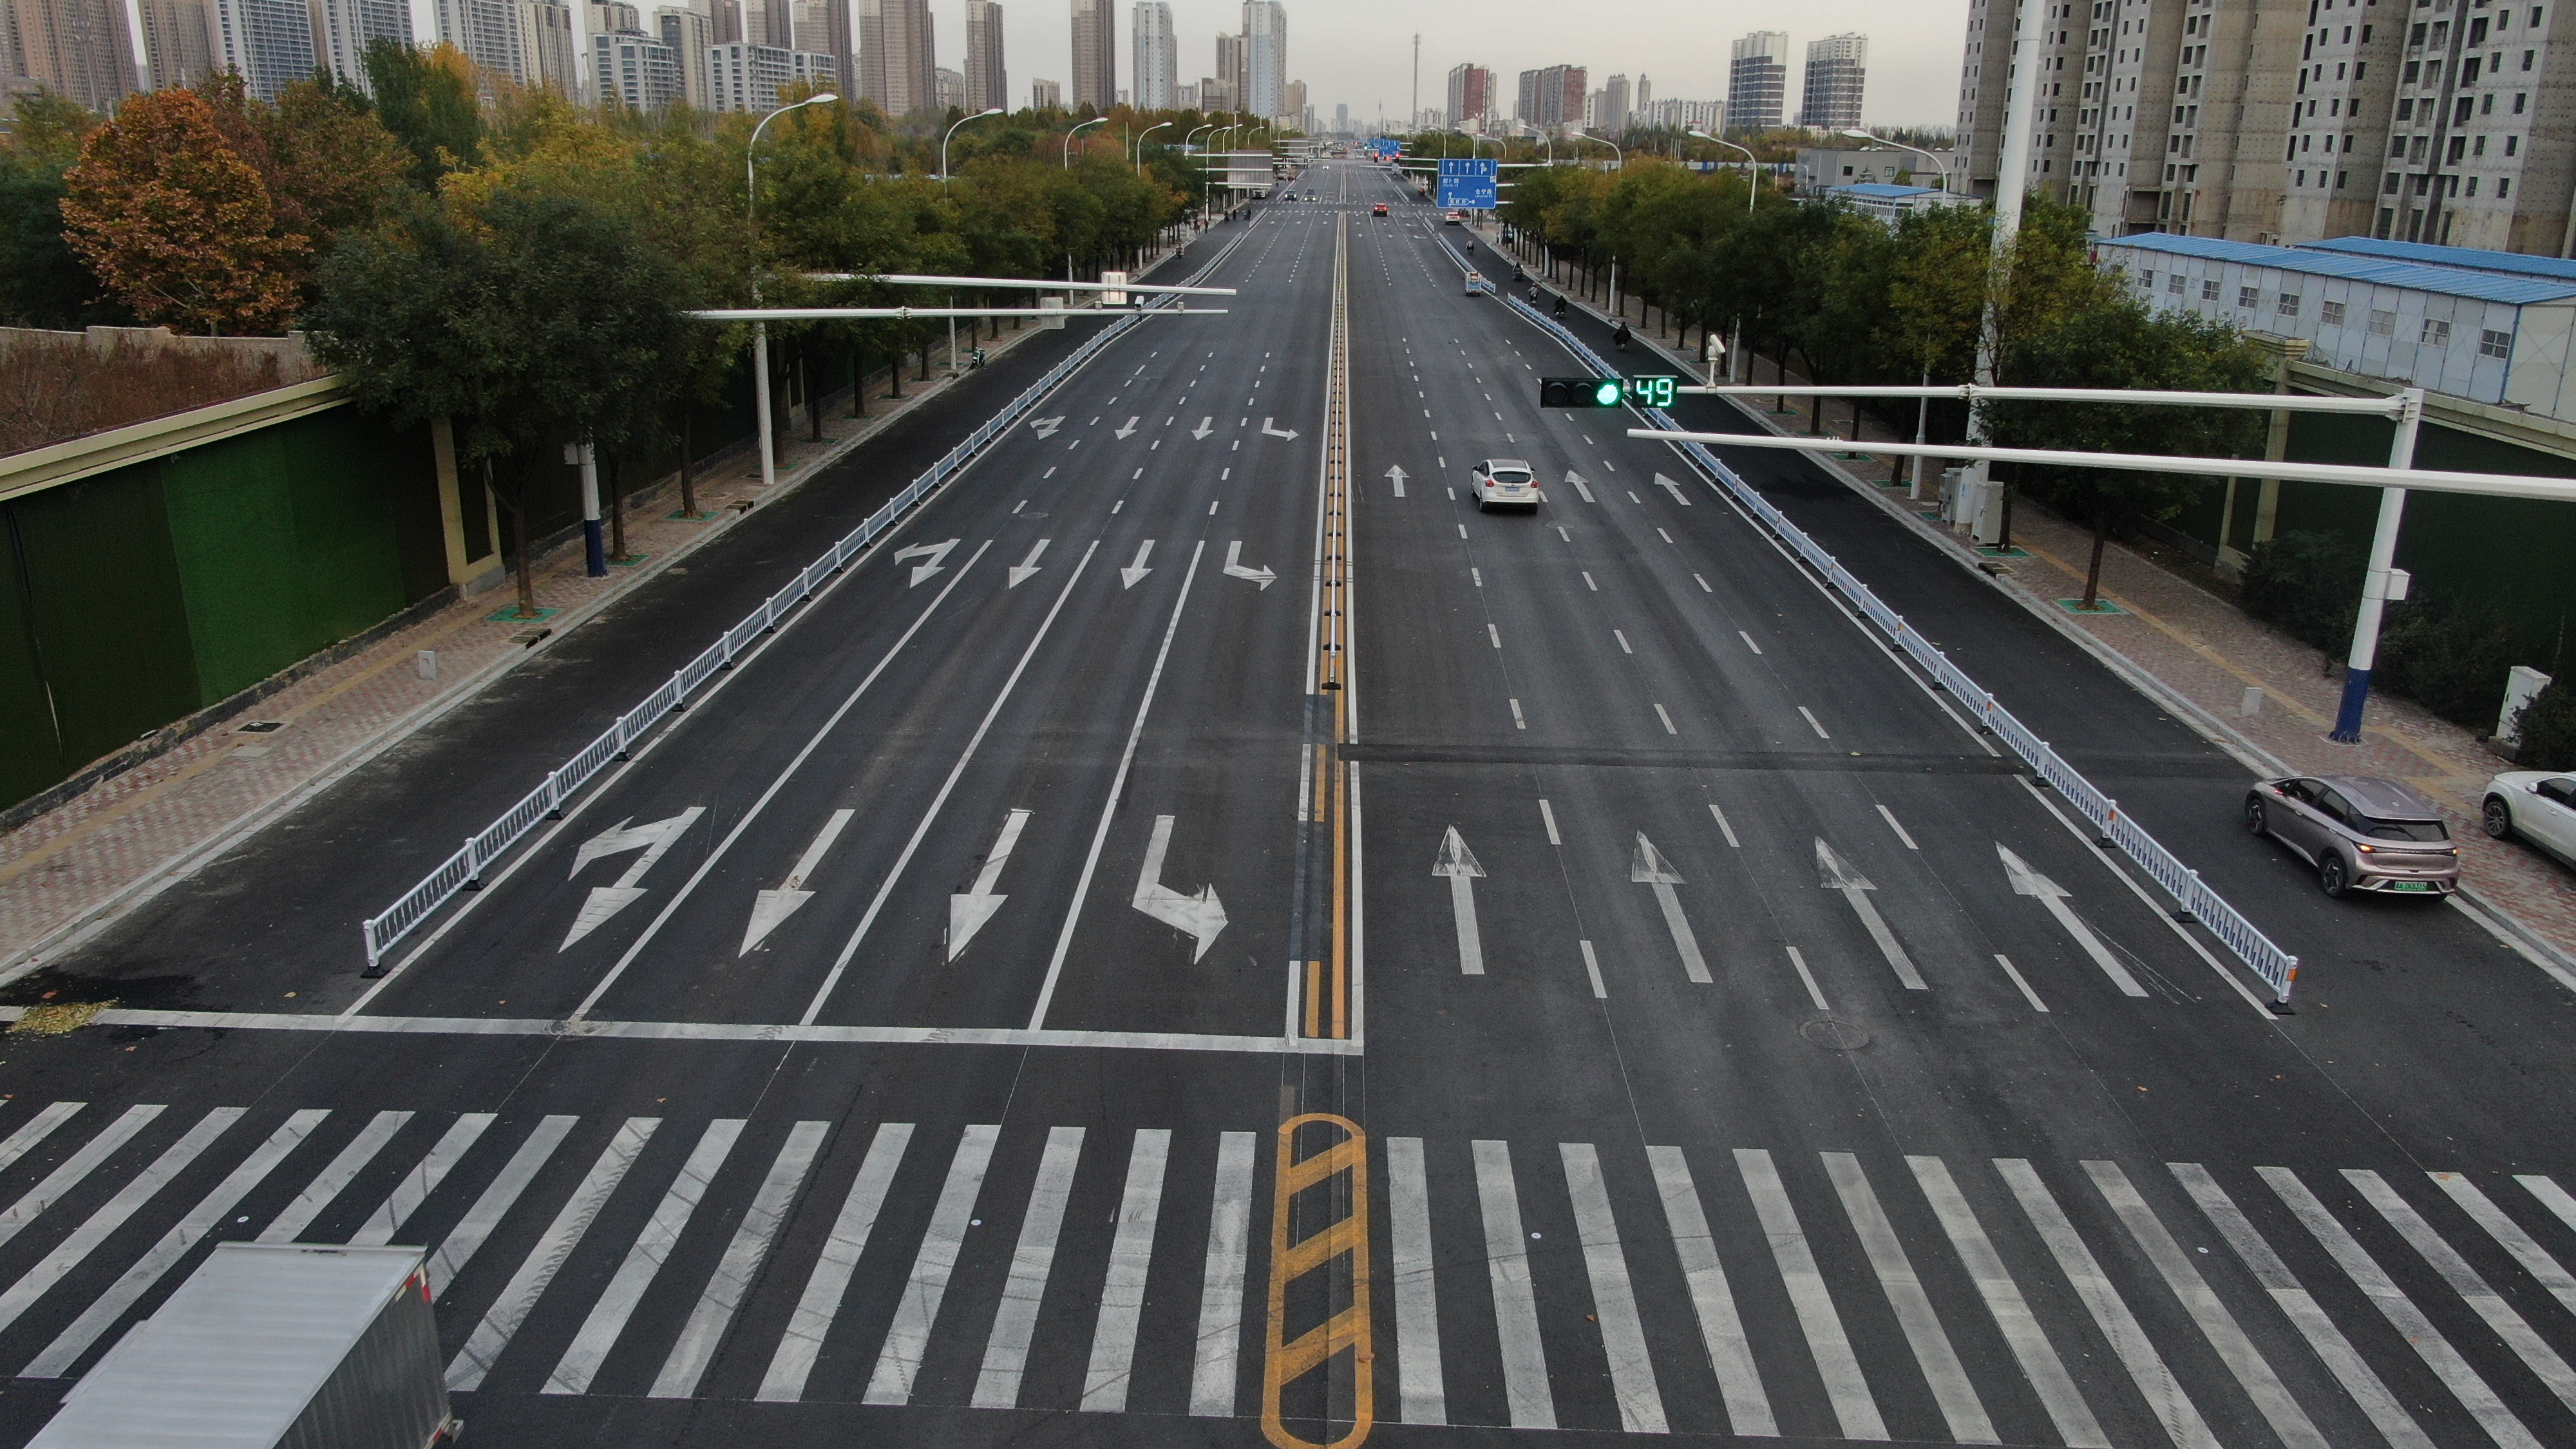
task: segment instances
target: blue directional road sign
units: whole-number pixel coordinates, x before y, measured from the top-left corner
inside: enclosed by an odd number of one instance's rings
[[[1392,138],[1372,138],[1366,144],[1372,155],[1380,161],[1392,160],[1401,155],[1402,143]]]
[[[1436,204],[1443,209],[1492,210],[1497,204],[1498,160],[1458,158],[1440,160]]]

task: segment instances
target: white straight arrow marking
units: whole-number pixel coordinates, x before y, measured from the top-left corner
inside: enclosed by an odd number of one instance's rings
[[[896,551],[894,555],[898,562],[911,558],[925,556],[927,561],[913,567],[908,586],[916,586],[942,570],[943,561],[949,552],[957,546],[960,540],[952,539],[936,544],[918,544]]]
[[[1155,541],[1150,539],[1142,541],[1132,564],[1120,570],[1124,588],[1131,589],[1153,570],[1146,566]]]
[[[1021,565],[1007,569],[1008,580],[1005,588],[1014,588],[1039,571],[1038,560],[1052,540],[1043,538],[1037,541]]]
[[[1479,925],[1475,911],[1472,880],[1486,875],[1454,825],[1447,827],[1431,874],[1449,879],[1462,974],[1485,975]]]
[[[1126,439],[1136,431],[1139,417],[1131,416],[1127,421],[1126,425],[1114,432],[1114,436],[1122,440]]]
[[[569,948],[646,893],[636,884],[688,826],[704,812],[704,807],[692,806],[672,818],[630,828],[625,820],[589,840],[578,850],[571,874],[576,875],[589,861],[641,848],[644,852],[613,885],[592,888],[558,952]]]
[[[1134,908],[1197,939],[1192,961],[1199,961],[1229,922],[1213,885],[1204,885],[1196,895],[1185,895],[1159,883],[1176,816],[1157,815],[1132,902]]]
[[[1230,541],[1226,562],[1222,571],[1227,575],[1256,581],[1260,589],[1265,591],[1276,578],[1275,573],[1267,568],[1256,569],[1244,566],[1239,562],[1239,555],[1243,545],[1241,540]]]
[[[1686,882],[1643,834],[1638,832],[1631,872],[1632,882],[1649,884],[1654,892],[1690,980],[1696,983],[1710,983],[1713,979],[1673,887]]]
[[[798,860],[780,888],[759,890],[738,955],[745,955],[814,894],[802,888],[854,814],[854,809],[836,810]]]
[[[1583,501],[1589,505],[1596,502],[1584,480],[1574,471],[1570,470],[1565,473],[1565,481],[1573,486]]]
[[[1814,839],[1822,887],[1842,893],[1906,988],[1925,991],[1929,987],[1866,894],[1876,889],[1875,885],[1848,866],[1821,838]]]
[[[1273,428],[1273,418],[1265,416],[1262,432],[1266,435],[1292,440],[1299,435],[1293,429],[1284,431]]]
[[[2069,892],[2045,876],[2040,874],[1998,841],[1997,848],[2015,894],[2036,897],[2126,996],[2143,997],[2148,994],[2119,960],[2111,954],[2092,929],[2065,903]]]
[[[1408,475],[1398,466],[1390,466],[1385,476],[1391,480],[1393,487],[1393,496],[1401,498],[1406,496],[1404,485]]]
[[[1199,424],[1190,434],[1195,440],[1204,440],[1213,431],[1212,424],[1212,417],[1203,417]]]
[[[1686,507],[1691,505],[1690,501],[1684,494],[1679,483],[1658,472],[1654,478],[1655,485],[1666,489],[1678,504]]]
[[[993,891],[1031,811],[1022,808],[1009,811],[994,845],[967,894],[952,894],[946,959],[954,961],[984,923],[991,919],[1008,897]]]

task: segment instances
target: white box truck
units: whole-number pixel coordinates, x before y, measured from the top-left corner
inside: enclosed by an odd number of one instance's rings
[[[133,1328],[65,1397],[61,1410],[28,1444],[31,1449],[422,1449],[454,1441],[463,1425],[451,1416],[423,1249],[224,1243],[151,1317]]]

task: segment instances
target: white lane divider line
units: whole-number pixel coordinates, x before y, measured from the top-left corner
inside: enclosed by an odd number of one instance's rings
[[[1488,627],[1489,638],[1493,648],[1498,649],[1502,647],[1500,643],[1498,630],[1495,625],[1489,622]]]
[[[1887,1440],[1890,1436],[1829,1293],[1824,1277],[1769,1151],[1738,1148],[1733,1154],[1760,1221],[1844,1439]]]
[[[1727,817],[1716,803],[1710,801],[1708,808],[1727,843],[1732,848],[1740,848],[1740,843]]]
[[[1995,960],[2037,1012],[2046,1013],[2049,1009],[2009,959],[2001,953],[1995,953]]]
[[[1743,640],[1751,651],[1757,655],[1761,655],[1763,650],[1747,631],[1739,630],[1739,638]]]
[[[1598,592],[1597,585],[1588,571],[1582,571],[1581,576],[1586,584],[1588,590]]]
[[[1616,640],[1624,653],[1632,656],[1635,652],[1625,637],[1623,631],[1614,628],[1613,633]]]
[[[1660,527],[1656,530],[1667,544],[1675,543],[1670,534]]]
[[[1824,739],[1831,739],[1830,735],[1807,707],[1799,706],[1798,711],[1805,719],[1818,737]]]
[[[1806,988],[1818,1011],[1830,1013],[1831,1009],[1799,948],[1792,946],[1785,948],[1792,965]]]
[[[1626,490],[1631,498],[1632,502],[1642,506],[1642,498],[1633,490]]]
[[[1471,566],[1471,579],[1475,587],[1480,588],[1484,587],[1480,568]]]
[[[1878,804],[1876,808],[1898,839],[1910,850],[1919,850],[1917,843],[1910,835],[1886,805]]]
[[[1584,960],[1589,984],[1596,999],[1606,1000],[1607,992],[1598,964],[1593,943],[1587,939],[1577,941]]]
[[[1671,717],[1665,707],[1660,703],[1654,703],[1652,707],[1660,720],[1665,731],[1669,735],[1677,735],[1677,730]]]
[[[1526,724],[1520,701],[1516,698],[1512,698],[1509,702],[1516,729],[1526,729]]]
[[[1704,592],[1713,593],[1713,590],[1704,577],[1694,571],[1692,576]]]
[[[1551,846],[1561,846],[1562,842],[1549,799],[1543,797],[1537,800],[1548,840]]]

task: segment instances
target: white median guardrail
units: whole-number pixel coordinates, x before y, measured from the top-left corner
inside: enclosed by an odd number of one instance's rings
[[[781,622],[831,576],[844,568],[913,506],[952,477],[1038,405],[1042,398],[1138,322],[1133,314],[1122,316],[1074,351],[806,567],[796,578],[721,636],[534,788],[381,912],[362,921],[367,977],[383,976],[387,951],[458,893],[480,888],[483,871],[545,819],[559,818],[564,802],[610,763],[627,758],[631,746],[666,716],[686,709],[691,695]],[[1239,237],[1194,274],[1193,280],[1221,263],[1241,241]]]
[[[2275,1010],[2286,1010],[2299,959],[2283,950],[2172,853],[2123,813],[2116,802],[2099,790],[1879,598],[1875,593],[1699,442],[1677,441],[1669,445],[1772,531],[1844,596],[2033,770],[2038,780],[2058,792],[2105,838],[2136,863],[2174,900],[2176,912],[2201,923],[2273,989]],[[1521,299],[1505,293],[1502,299],[1604,377],[1623,375],[1562,326]],[[1682,431],[1661,409],[1644,408],[1637,410],[1659,429]]]

